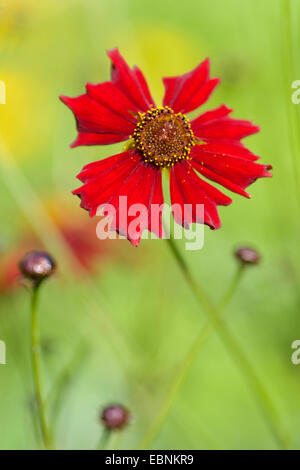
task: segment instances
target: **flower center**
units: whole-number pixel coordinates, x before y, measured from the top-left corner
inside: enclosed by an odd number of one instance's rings
[[[134,146],[141,151],[144,161],[160,167],[168,167],[172,166],[179,161],[183,159],[188,159],[191,148],[195,143],[194,135],[189,121],[182,113],[175,114],[173,110],[167,106],[163,107],[154,108],[143,114],[139,112],[139,120],[132,136],[134,142]]]

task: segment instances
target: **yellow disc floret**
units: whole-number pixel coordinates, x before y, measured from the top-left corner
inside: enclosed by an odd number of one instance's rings
[[[140,151],[145,162],[152,164],[159,167],[168,167],[172,166],[183,159],[189,159],[191,148],[195,143],[194,135],[189,121],[183,114],[179,113],[175,114],[173,110],[166,106],[151,109],[145,113],[138,113],[138,123],[132,136],[134,147]]]

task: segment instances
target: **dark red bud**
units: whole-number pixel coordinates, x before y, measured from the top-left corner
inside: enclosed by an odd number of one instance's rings
[[[107,407],[102,411],[101,416],[102,421],[107,429],[109,430],[122,429],[128,424],[130,417],[129,411],[121,405],[114,404],[116,405],[111,405]]]
[[[48,253],[39,251],[33,251],[28,253],[23,257],[19,263],[19,268],[24,277],[37,283],[52,275],[56,268],[56,264],[54,260]]]
[[[242,246],[244,247],[238,247],[235,251],[235,255],[240,262],[245,265],[258,265],[261,259],[260,254],[254,249],[250,247]]]

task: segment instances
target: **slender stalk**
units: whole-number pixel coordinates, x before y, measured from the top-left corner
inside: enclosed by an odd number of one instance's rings
[[[82,367],[87,357],[88,351],[87,345],[83,343],[79,345],[70,361],[67,365],[63,370],[55,382],[54,386],[46,400],[46,404],[52,401],[51,412],[51,432],[53,435],[53,429],[54,429],[63,403],[68,390],[72,383],[75,378],[76,374],[79,374]]]
[[[185,356],[171,384],[166,397],[153,423],[142,442],[141,447],[143,449],[147,449],[151,443],[158,434],[170,411],[178,395],[179,391],[183,385],[192,366],[203,344],[219,319],[222,312],[230,301],[236,290],[242,275],[243,269],[243,265],[240,265],[226,294],[218,307],[213,314],[212,319],[208,319]],[[180,255],[175,259],[180,259],[180,265],[185,266],[184,272],[190,273]],[[169,241],[173,247],[174,245],[177,255],[179,254],[173,239]],[[191,276],[189,274],[188,280]]]
[[[40,348],[38,320],[38,302],[39,298],[40,284],[36,284],[32,289],[31,304],[31,349],[33,373],[35,393],[38,409],[39,419],[42,437],[45,448],[48,450],[52,449],[52,441],[47,424],[45,406],[43,398],[43,391],[41,375]]]
[[[257,375],[255,370],[245,355],[241,347],[222,320],[221,314],[232,298],[237,288],[243,272],[243,267],[239,268],[230,286],[228,291],[218,307],[214,307],[195,281],[174,240],[171,237],[168,242],[173,254],[179,265],[186,280],[197,299],[204,308],[210,318],[206,323],[189,350],[176,374],[161,408],[155,418],[141,444],[142,449],[148,448],[158,434],[169,413],[181,387],[191,368],[203,343],[212,329],[215,328],[224,344],[235,361],[252,391],[257,403],[274,438],[280,448],[286,448],[287,444],[287,439],[281,428],[281,424],[275,407],[267,391]]]
[[[99,442],[97,446],[97,450],[105,450],[109,441],[111,434],[111,430],[105,428],[100,438]]]
[[[115,435],[110,447],[111,447],[110,450],[121,450],[122,442],[122,441],[124,437],[124,432],[123,434],[122,430],[118,430],[118,432],[115,432]]]
[[[179,249],[178,248],[176,243],[171,234],[169,234],[169,238],[166,239],[177,262],[187,282],[194,293],[198,300],[203,306],[207,311],[214,311],[214,308],[211,303],[209,299],[194,278],[183,257]]]
[[[298,129],[299,127],[299,116],[297,106],[296,104],[292,103],[291,94],[291,87],[294,79],[293,56],[293,45],[291,19],[291,9],[289,0],[281,0],[281,27],[282,49],[282,60],[284,79],[285,98],[288,123],[288,128],[291,151],[294,173],[297,195],[297,200],[300,208],[300,178],[299,161],[300,141],[300,137]]]
[[[221,300],[217,308],[217,310],[219,313],[223,312],[230,303],[234,296],[237,290],[245,269],[245,264],[239,263],[238,267],[234,276],[227,291],[224,296]]]

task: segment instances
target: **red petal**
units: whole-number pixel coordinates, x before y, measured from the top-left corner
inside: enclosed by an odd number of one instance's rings
[[[238,156],[227,155],[224,153],[215,153],[206,149],[207,145],[203,144],[204,145],[197,145],[191,150],[192,166],[204,176],[216,182],[221,184],[232,191],[247,197],[250,196],[243,190],[246,188],[260,177],[267,177],[272,176],[267,170],[271,169],[270,165],[262,165],[254,162],[247,158],[243,158]]]
[[[245,158],[254,161],[259,159],[260,157],[254,154],[249,150],[239,141],[233,141],[225,142],[222,140],[217,141],[208,142],[201,144],[201,149],[205,150],[206,152],[210,152],[215,154],[224,155],[228,155]]]
[[[107,204],[113,205],[116,209],[116,213],[112,223],[111,228],[126,236],[135,247],[139,244],[143,231],[147,228],[158,236],[163,236],[163,231],[161,217],[161,213],[158,220],[151,221],[151,216],[153,207],[152,204],[163,205],[163,197],[161,179],[161,171],[151,166],[146,165],[135,151],[129,151],[108,158],[104,160],[92,163],[84,167],[78,177],[85,185],[72,192],[81,198],[81,206],[89,211],[91,216],[96,215],[98,208]],[[139,233],[131,234],[129,230],[131,222],[135,220],[138,214],[132,215],[125,217],[125,214],[120,214],[119,207],[119,196],[126,196],[128,209],[133,204],[143,204],[147,209],[147,218],[142,220]]]
[[[209,79],[209,59],[207,59],[199,65],[192,71],[180,76],[165,78],[163,80],[165,87],[165,94],[163,102],[163,106],[169,106],[176,112],[188,113],[202,105],[208,98],[219,82],[219,79]]]
[[[199,126],[205,124],[205,123],[214,121],[214,120],[222,118],[226,116],[232,112],[233,110],[224,105],[219,106],[219,107],[212,110],[207,111],[203,113],[197,118],[190,122],[192,122],[192,123],[196,121],[197,122]]]
[[[220,79],[216,78],[210,80],[202,86],[199,90],[191,99],[182,109],[181,113],[188,113],[194,110],[199,107],[207,101],[212,93],[216,87],[220,82]]]
[[[90,97],[106,107],[113,112],[135,124],[137,120],[134,116],[135,113],[137,113],[138,109],[124,94],[117,86],[110,82],[104,82],[96,85],[88,83],[86,86],[87,92]]]
[[[223,139],[227,141],[234,140],[239,140],[247,136],[255,133],[259,131],[259,127],[254,125],[249,121],[245,120],[235,119],[227,115],[233,111],[223,105],[218,108],[207,112],[190,122],[195,136],[201,139],[206,139],[211,141],[215,140]]]
[[[210,180],[222,185],[224,187],[232,191],[248,198],[252,197],[251,196],[239,186],[231,181],[223,177],[211,170],[207,168],[200,163],[193,160],[192,164],[193,168],[194,168],[202,174],[200,175],[202,175]]]
[[[103,178],[107,176],[105,175],[113,169],[116,170],[124,167],[126,170],[130,164],[134,167],[138,164],[140,160],[133,151],[127,151],[112,156],[99,161],[93,162],[86,165],[77,176],[79,180],[85,183],[91,182],[95,178],[99,178],[100,176]]]
[[[108,54],[113,63],[112,68],[112,82],[136,105],[139,110],[146,111],[153,105],[153,101],[149,100],[145,94],[144,90],[146,85],[140,83],[140,74],[137,78],[137,73],[130,69],[128,65],[120,54],[117,48],[108,51]]]
[[[73,143],[71,144],[71,148],[74,148],[80,146],[106,145],[124,141],[129,137],[125,136],[125,137],[121,134],[98,133],[79,132],[77,137]]]
[[[138,231],[136,231],[135,223],[133,232],[130,231],[131,224],[136,218],[139,213],[135,213],[128,216],[126,223],[122,222],[118,211],[115,221],[115,229],[121,234],[127,237],[134,246],[139,246],[143,231],[146,229],[154,233],[159,237],[164,237],[164,232],[162,224],[162,212],[157,210],[158,218],[152,217],[154,205],[161,206],[163,203],[163,197],[161,177],[161,171],[158,169],[151,166],[147,166],[142,162],[140,175],[135,174],[135,182],[128,181],[126,188],[127,201],[128,209],[133,207],[134,204],[142,204],[145,211],[141,218]],[[139,207],[135,207],[138,211]]]
[[[188,101],[193,94],[205,83],[209,80],[209,59],[207,59],[197,66],[194,70],[179,76],[163,78],[163,82],[165,86],[165,94],[163,102],[164,106],[169,106],[173,108],[175,112],[182,110],[177,108]]]
[[[101,104],[85,94],[74,98],[60,96],[60,98],[73,112],[76,120],[79,137],[72,145],[73,147],[79,145],[92,145],[100,143],[113,143],[127,140],[134,129],[134,124],[124,119],[111,111]],[[88,134],[85,136],[81,135],[84,133]],[[97,141],[97,134],[99,139]]]
[[[208,225],[213,229],[218,229],[221,225],[217,209],[217,205],[227,205],[231,203],[231,199],[215,188],[198,177],[188,162],[184,161],[171,168],[170,188],[172,205],[177,203],[182,210],[173,209],[175,221],[185,227],[189,227],[189,223],[204,223]],[[197,210],[197,204],[204,204],[204,221],[202,217],[201,211]],[[185,205],[187,212],[184,214],[184,204]],[[188,208],[190,204],[193,208]]]
[[[155,103],[152,97],[146,80],[141,70],[136,66],[134,66],[133,69],[133,71],[136,77],[139,82],[141,87],[148,102],[154,106],[155,108]]]

